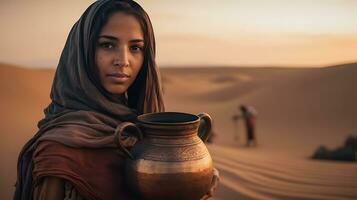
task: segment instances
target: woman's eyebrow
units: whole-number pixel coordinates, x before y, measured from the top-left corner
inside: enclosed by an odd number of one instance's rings
[[[107,35],[100,35],[99,38],[104,38],[117,41],[118,39],[116,37]]]
[[[101,38],[106,38],[106,39],[118,41],[118,38],[114,37],[115,36],[106,35],[102,35],[98,37]],[[135,43],[144,42],[144,40],[142,39],[133,39],[128,42]]]
[[[131,40],[130,41],[130,42],[135,43],[145,42],[144,41],[143,39],[133,39]]]

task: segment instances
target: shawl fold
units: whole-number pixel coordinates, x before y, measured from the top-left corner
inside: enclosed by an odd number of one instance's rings
[[[81,149],[68,147],[56,142],[48,141],[42,141],[36,148],[33,161],[35,166],[33,171],[34,181],[34,185],[39,182],[42,177],[51,176],[59,177],[70,181],[85,199],[92,200],[104,199],[106,200],[129,199],[127,189],[123,179],[124,175],[124,157],[120,153],[115,151],[111,148],[93,149]]]

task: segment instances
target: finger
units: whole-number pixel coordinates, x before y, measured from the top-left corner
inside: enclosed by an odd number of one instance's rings
[[[206,200],[210,198],[211,196],[207,194],[203,196],[200,200]]]

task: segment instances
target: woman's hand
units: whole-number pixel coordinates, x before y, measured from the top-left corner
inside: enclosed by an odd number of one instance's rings
[[[213,196],[213,194],[215,191],[218,185],[218,183],[220,179],[219,175],[219,171],[215,168],[213,168],[213,177],[211,183],[211,185],[209,190],[201,199],[201,200],[205,200],[208,199]]]
[[[121,139],[121,144],[122,142],[123,146],[129,148],[135,145],[138,140],[138,138],[134,136],[129,136],[123,135]]]

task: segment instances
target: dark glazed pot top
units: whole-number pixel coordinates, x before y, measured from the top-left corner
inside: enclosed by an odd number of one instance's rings
[[[154,125],[185,125],[194,124],[199,122],[199,117],[195,115],[187,113],[173,112],[161,112],[157,113],[153,113],[145,114],[138,116],[138,120],[140,123]]]

